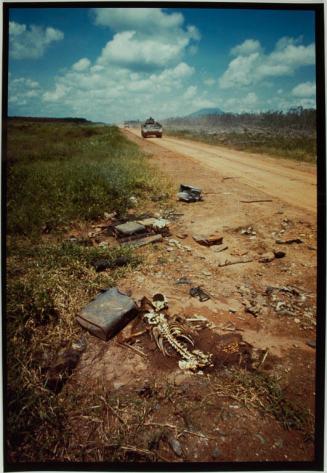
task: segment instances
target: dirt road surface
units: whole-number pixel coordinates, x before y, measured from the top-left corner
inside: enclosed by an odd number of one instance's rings
[[[317,206],[316,197],[316,167],[305,163],[295,163],[289,160],[266,157],[262,158],[258,155],[229,149],[189,140],[183,140],[164,136],[162,139],[151,139],[151,141],[164,148],[183,155],[188,158],[188,162],[195,160],[203,167],[217,171],[223,176],[231,177],[236,179],[241,178],[243,183],[247,184],[256,190],[265,192],[269,196],[276,197],[290,204],[316,213]],[[139,130],[131,129],[131,132],[137,136],[141,136]]]
[[[159,193],[150,209],[134,209],[130,219],[145,211],[168,218],[171,236],[164,236],[162,243],[143,247],[137,250],[145,264],[131,271],[121,280],[119,287],[137,300],[161,292],[168,298],[169,313],[184,319],[200,316],[207,318],[207,326],[194,332],[196,347],[214,356],[215,366],[199,375],[179,370],[176,356],[165,357],[146,333],[133,338],[129,348],[124,342],[125,338],[145,327],[128,325],[118,337],[106,343],[90,336],[89,345],[75,376],[75,382],[105,383],[107,391],[120,398],[113,423],[127,422],[131,433],[137,417],[137,436],[129,438],[129,444],[138,442],[134,452],[158,455],[159,461],[184,462],[283,461],[312,461],[314,454],[313,424],[315,401],[316,253],[316,180],[315,167],[172,138],[141,139],[136,131],[124,130],[125,135],[140,146],[149,156],[150,162],[166,175],[177,192],[181,182],[203,189],[204,200],[196,203],[180,203],[175,196],[168,204]],[[195,242],[194,235],[219,233],[223,239],[223,244],[207,247]],[[201,286],[211,298],[202,302],[196,297],[191,297],[190,288]],[[277,379],[281,392],[265,380]],[[136,407],[124,397],[132,393]],[[237,380],[230,370],[241,370]],[[112,237],[103,236],[102,240],[111,244]],[[265,202],[244,203],[250,200],[269,200]]]

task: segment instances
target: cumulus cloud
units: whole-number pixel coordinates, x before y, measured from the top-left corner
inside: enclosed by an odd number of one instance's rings
[[[71,88],[63,84],[58,83],[60,84],[57,84],[54,90],[52,91],[45,92],[43,95],[43,100],[46,102],[56,102],[59,100],[64,98]]]
[[[297,86],[293,88],[292,93],[293,96],[304,98],[314,97],[316,93],[316,86],[314,82],[306,82],[304,83],[298,84]]]
[[[31,99],[35,98],[40,97],[41,93],[41,89],[38,82],[29,78],[21,77],[17,78],[13,78],[10,75],[9,79],[8,96],[8,100],[9,104],[14,103],[17,105],[24,105],[28,103]]]
[[[44,27],[32,25],[28,27],[27,25],[18,23],[13,21],[14,22],[9,22],[9,40],[10,56],[15,59],[36,59],[41,57],[44,53],[47,47],[53,42],[59,41],[64,38],[64,33],[57,29],[50,27]]]
[[[197,94],[197,86],[192,85],[188,87],[184,94],[184,98],[189,99],[194,98]]]
[[[241,55],[247,55],[251,54],[255,52],[261,51],[261,45],[259,41],[258,40],[250,39],[246,39],[242,44],[238,45],[231,49],[231,54],[236,56]]]
[[[110,27],[115,33],[113,39],[106,44],[98,60],[98,64],[112,64],[135,69],[142,67],[149,69],[163,67],[178,63],[186,52],[192,53],[196,52],[196,42],[200,40],[200,33],[194,25],[184,25],[184,16],[179,12],[167,13],[158,8],[97,8],[92,10],[95,24]]]
[[[159,38],[154,37],[148,38],[137,38],[136,31],[125,31],[120,33],[115,34],[113,40],[107,43],[98,60],[98,64],[113,64],[127,67],[133,69],[137,69],[141,67],[151,68],[154,67],[161,67],[173,63],[180,56],[188,41],[186,37],[178,42],[164,42]]]
[[[183,14],[176,12],[168,14],[157,8],[94,8],[92,11],[94,17],[94,21],[96,25],[106,26],[110,27],[113,31],[131,30],[138,31],[144,34],[156,34],[160,33],[181,27],[184,21]]]
[[[76,71],[83,71],[87,69],[88,69],[91,64],[90,60],[86,58],[81,58],[81,59],[74,64],[73,63],[72,69]]]
[[[71,68],[61,76],[57,77],[55,87],[51,90],[44,92],[42,98],[44,104],[60,104],[71,113],[81,116],[87,116],[92,119],[107,121],[123,120],[132,117],[144,117],[149,114],[157,116],[168,116],[177,112],[184,100],[183,95],[187,83],[194,73],[194,69],[184,62],[177,63],[177,65],[156,71],[135,71],[121,67],[103,66],[100,72],[94,64],[83,70],[78,70]]]
[[[259,42],[254,40],[248,40],[232,49],[231,53],[237,56],[230,63],[227,69],[219,80],[220,87],[224,89],[240,86],[247,86],[255,84],[267,78],[294,74],[295,70],[302,66],[315,65],[315,47],[314,43],[307,45],[300,44],[301,38],[295,38],[283,37],[277,42],[273,51],[269,54],[264,53]]]

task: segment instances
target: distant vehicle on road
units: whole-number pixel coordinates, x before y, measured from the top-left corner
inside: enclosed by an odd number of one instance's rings
[[[161,139],[163,130],[162,129],[162,125],[158,122],[157,122],[151,117],[150,116],[141,126],[141,133],[143,138],[145,138],[151,136],[155,136]]]

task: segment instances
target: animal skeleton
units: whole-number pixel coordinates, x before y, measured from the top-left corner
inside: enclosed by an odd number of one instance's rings
[[[143,318],[145,322],[151,326],[151,332],[156,343],[160,351],[166,356],[170,356],[164,344],[166,342],[181,356],[182,360],[179,361],[179,368],[187,370],[195,370],[209,366],[212,366],[211,358],[211,354],[206,354],[201,351],[196,349],[190,350],[187,347],[181,340],[181,339],[189,343],[194,347],[194,342],[189,336],[182,332],[182,330],[177,324],[169,323],[164,313],[160,312],[167,307],[167,302],[164,296],[158,294],[153,297],[151,305],[154,309],[144,314]]]

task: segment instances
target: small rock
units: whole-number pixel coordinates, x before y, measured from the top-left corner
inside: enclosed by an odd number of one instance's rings
[[[204,235],[193,235],[193,239],[198,243],[201,245],[207,246],[218,245],[222,244],[223,240],[223,237],[218,233],[214,233],[216,234]]]
[[[217,458],[221,456],[221,452],[219,448],[217,447],[215,447],[212,452],[212,458],[216,459]]]
[[[106,259],[96,259],[98,260],[93,260],[91,264],[95,268],[96,272],[100,272],[104,271],[109,268],[111,268],[112,263],[110,260]]]
[[[274,260],[275,258],[275,254],[272,252],[268,252],[264,254],[259,258],[259,262],[266,263],[268,263]]]
[[[274,250],[275,259],[276,258],[282,258],[286,256],[286,253],[283,251],[278,250]]]
[[[301,322],[300,319],[296,318],[295,317],[294,321],[297,325],[298,324]]]
[[[304,241],[299,238],[292,238],[290,239],[283,240],[281,239],[277,239],[275,242],[278,244],[292,244],[294,243],[299,244],[304,243],[302,242]],[[283,231],[279,232],[282,233],[282,232]]]
[[[176,439],[175,439],[171,434],[167,436],[167,441],[169,445],[173,451],[177,456],[182,456],[183,453],[182,448],[180,442]]]
[[[109,212],[104,212],[104,218],[108,220],[114,218],[116,216],[116,212],[108,213]]]
[[[235,313],[237,312],[237,310],[233,308],[229,308],[228,310],[230,311],[228,312]]]
[[[309,347],[314,348],[316,348],[316,341],[314,340],[308,340],[306,343]]]
[[[138,200],[135,196],[131,196],[129,199],[129,201],[132,207],[133,205],[133,207],[137,206],[138,202]]]
[[[192,281],[188,278],[186,277],[182,277],[178,279],[177,279],[175,283],[175,284],[179,285],[183,284],[192,285]]]
[[[186,233],[180,233],[176,234],[176,237],[182,239],[183,239],[187,238],[188,234]]]

